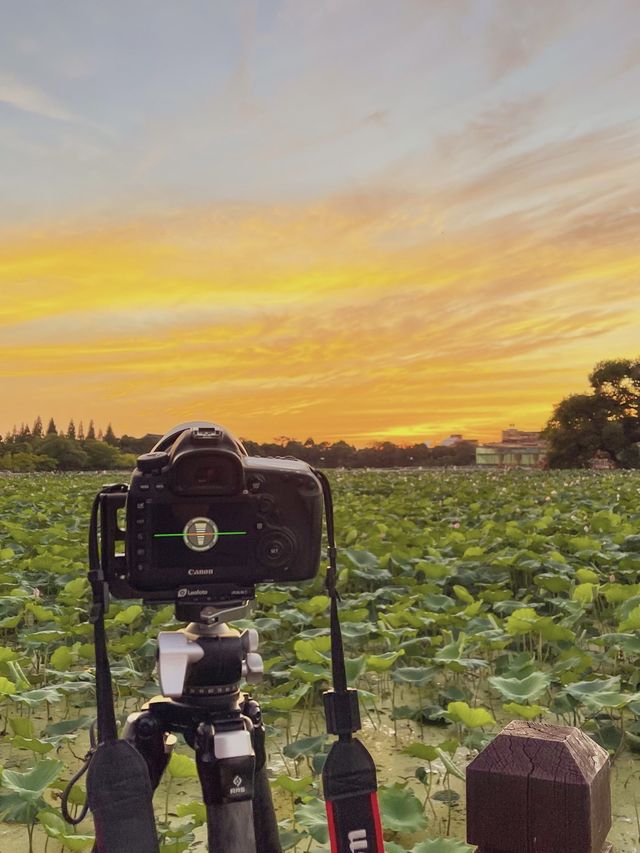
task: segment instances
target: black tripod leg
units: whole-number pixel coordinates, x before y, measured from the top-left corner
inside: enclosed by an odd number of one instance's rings
[[[209,853],[263,853],[263,847],[257,849],[253,829],[253,806],[251,800],[234,803],[207,805],[208,839]]]
[[[166,739],[167,735],[161,722],[148,711],[144,711],[130,715],[127,721],[124,732],[124,740],[128,741],[144,758],[147,764],[152,788],[156,789],[169,760],[170,752],[166,745]]]
[[[254,830],[257,841],[257,853],[281,853],[281,848],[277,823],[272,800],[271,790],[267,776],[266,766],[256,771],[254,782],[253,817]]]
[[[243,712],[253,723],[252,740],[256,758],[256,769],[254,780],[253,820],[258,853],[281,853],[281,848],[276,817],[273,805],[272,796],[267,774],[266,761],[265,729],[262,721],[261,710],[258,702],[246,694],[243,704]]]

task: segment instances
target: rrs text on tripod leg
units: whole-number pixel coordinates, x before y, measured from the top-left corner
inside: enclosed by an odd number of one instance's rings
[[[207,812],[209,853],[262,853],[264,848],[256,846],[252,802],[254,791],[255,757],[250,731],[251,722],[245,716],[227,724],[222,723],[219,729],[210,723],[202,723],[198,728],[195,741],[196,761]]]

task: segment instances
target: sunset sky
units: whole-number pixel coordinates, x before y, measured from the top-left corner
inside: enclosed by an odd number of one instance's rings
[[[0,49],[0,431],[50,415],[64,428],[71,417],[132,434],[159,432],[187,419],[217,420],[241,436],[263,441],[281,435],[353,442],[438,440],[452,432],[489,440],[512,422],[524,429],[541,429],[558,399],[587,388],[587,374],[599,359],[640,355],[640,3],[636,0],[321,0],[40,2],[26,1],[3,6]]]

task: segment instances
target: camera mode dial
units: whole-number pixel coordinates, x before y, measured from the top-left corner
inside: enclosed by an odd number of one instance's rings
[[[169,455],[165,452],[161,451],[157,451],[144,454],[138,457],[137,462],[138,469],[143,473],[152,473],[159,470],[169,464]]]

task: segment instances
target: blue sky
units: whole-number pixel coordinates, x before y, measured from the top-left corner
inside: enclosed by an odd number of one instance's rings
[[[290,201],[347,192],[385,192],[438,189],[486,169],[487,163],[574,136],[577,145],[588,132],[638,119],[632,92],[640,89],[639,55],[640,5],[636,2],[475,2],[460,0],[421,2],[126,2],[106,3],[19,3],[5,7],[0,42],[0,149],[4,222],[97,212],[121,215],[123,204],[137,210],[225,201]]]

